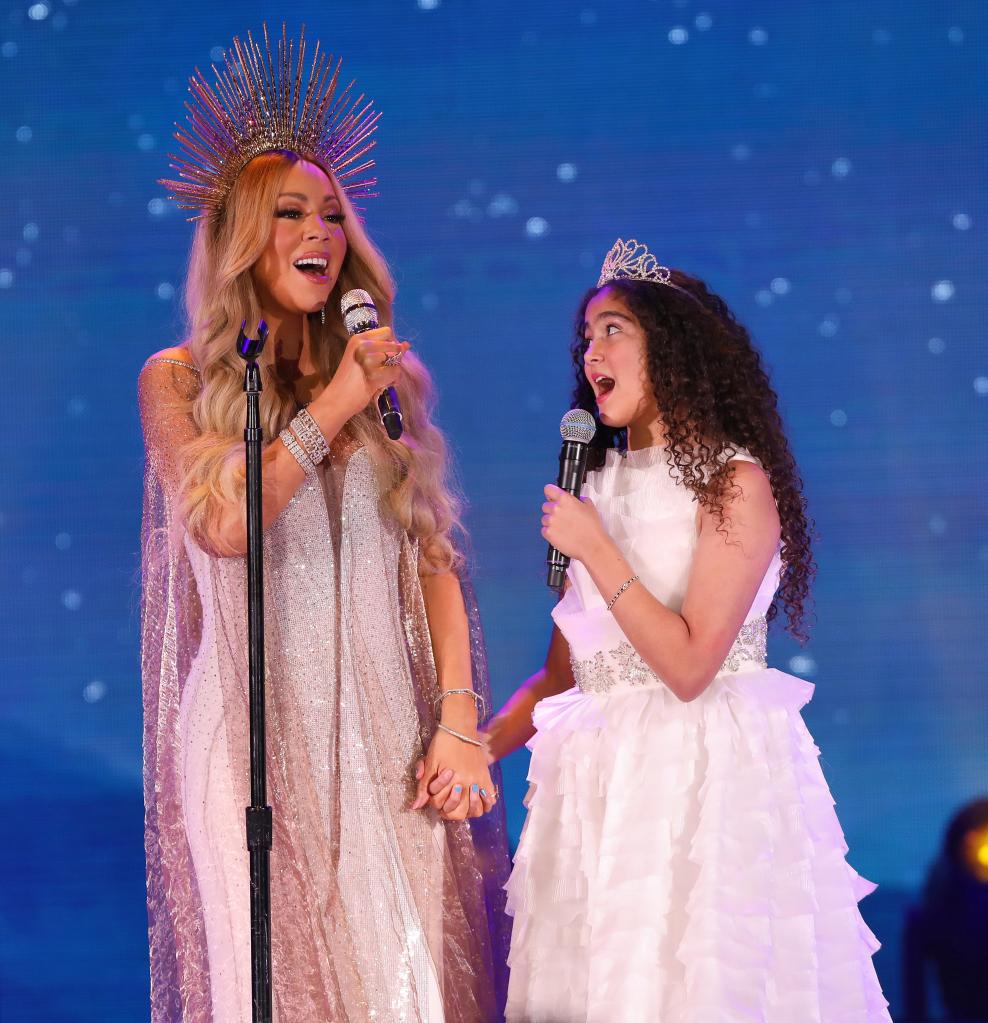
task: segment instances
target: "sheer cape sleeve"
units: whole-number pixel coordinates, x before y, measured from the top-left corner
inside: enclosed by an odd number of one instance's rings
[[[151,979],[152,1023],[176,1023],[187,1020],[209,1020],[211,1008],[204,924],[181,809],[181,777],[179,742],[179,713],[183,684],[201,637],[201,610],[193,572],[184,545],[176,511],[180,473],[178,454],[181,445],[197,435],[190,408],[200,384],[196,368],[176,360],[161,358],[149,360],[138,380],[138,397],[146,451],[142,527],[141,656],[144,722],[143,745],[146,868]]]

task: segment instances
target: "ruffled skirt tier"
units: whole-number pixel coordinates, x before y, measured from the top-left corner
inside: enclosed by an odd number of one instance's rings
[[[514,1023],[885,1023],[890,1019],[870,958],[879,945],[859,914],[857,902],[875,888],[846,863],[847,846],[818,760],[819,752],[798,713],[813,693],[810,684],[772,669],[720,676],[699,699],[685,705],[664,687],[616,690],[604,696],[571,691],[538,703],[535,713],[527,819],[508,888],[508,910],[514,917],[507,1019]]]

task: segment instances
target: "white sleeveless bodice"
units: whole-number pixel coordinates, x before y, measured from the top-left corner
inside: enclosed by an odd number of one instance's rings
[[[582,494],[592,500],[606,529],[650,593],[673,611],[681,610],[696,546],[698,502],[690,490],[672,477],[665,447],[653,447],[625,453],[609,450],[604,467],[588,475]],[[662,684],[631,646],[582,563],[573,560],[568,571],[570,587],[551,615],[569,644],[576,683],[586,692]],[[766,615],[778,587],[782,564],[778,552],[769,566],[736,641],[718,674],[766,667]],[[741,449],[731,460],[758,462],[751,454]]]

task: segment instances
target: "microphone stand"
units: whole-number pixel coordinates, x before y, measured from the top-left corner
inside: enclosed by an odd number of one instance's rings
[[[259,402],[262,386],[258,360],[267,339],[268,328],[262,319],[258,326],[258,339],[246,337],[244,321],[238,337],[237,353],[246,363],[244,385],[247,401],[246,427],[244,433],[246,453],[247,591],[249,691],[250,804],[246,809],[246,839],[249,852],[252,990],[252,1023],[272,1023],[271,915],[270,896],[270,855],[273,831],[272,809],[267,804],[266,785],[265,693],[261,444],[263,438]]]

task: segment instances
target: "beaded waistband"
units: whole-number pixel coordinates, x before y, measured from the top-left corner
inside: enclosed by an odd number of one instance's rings
[[[630,643],[625,641],[608,651],[600,651],[591,657],[583,660],[571,660],[574,679],[580,691],[602,693],[620,689],[662,685],[661,679],[652,671]],[[742,627],[718,674],[734,674],[745,668],[767,668],[767,622],[764,616],[751,621]]]

